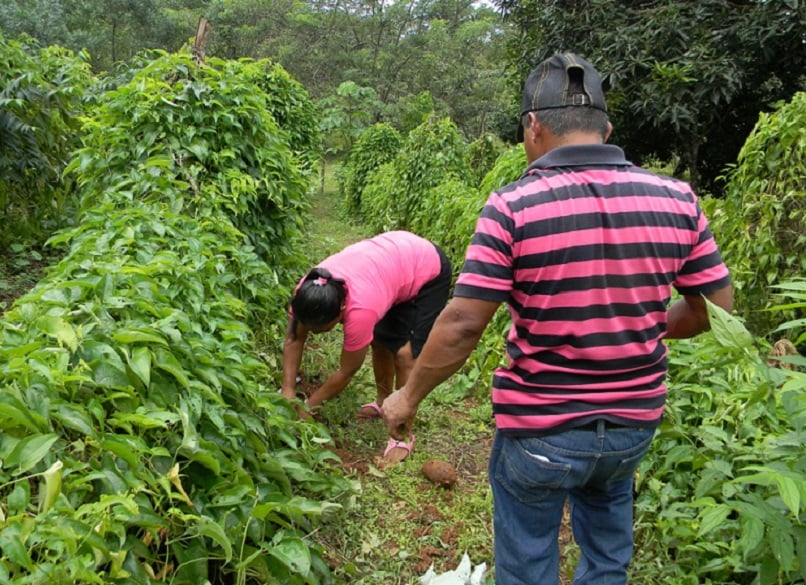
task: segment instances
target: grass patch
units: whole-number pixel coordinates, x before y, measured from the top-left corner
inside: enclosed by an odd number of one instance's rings
[[[321,541],[328,549],[335,576],[343,583],[400,585],[414,583],[433,564],[438,573],[455,568],[466,551],[474,563],[492,564],[491,496],[487,481],[487,462],[494,430],[489,406],[468,397],[453,404],[444,404],[430,398],[423,403],[415,423],[416,447],[405,461],[391,468],[379,468],[376,463],[389,439],[382,421],[359,419],[355,416],[361,404],[374,399],[375,393],[371,367],[365,366],[341,395],[322,406],[316,417],[329,428],[345,470],[361,483],[361,492],[353,509],[347,510],[330,524],[322,526]],[[430,483],[420,471],[424,463],[434,458],[449,462],[456,468],[458,479],[453,488],[444,488]]]

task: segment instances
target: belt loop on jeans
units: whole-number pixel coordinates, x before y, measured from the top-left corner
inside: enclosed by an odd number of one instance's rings
[[[596,430],[597,438],[603,439],[605,435],[606,421],[603,419],[598,419],[596,422]]]

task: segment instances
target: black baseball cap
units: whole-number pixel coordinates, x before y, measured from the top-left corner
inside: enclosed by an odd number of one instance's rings
[[[518,121],[517,140],[522,143],[524,136],[524,130],[521,121],[524,114],[532,111],[571,107],[592,107],[605,112],[607,111],[600,75],[589,62],[570,51],[556,54],[540,63],[529,75],[524,84],[523,97]]]

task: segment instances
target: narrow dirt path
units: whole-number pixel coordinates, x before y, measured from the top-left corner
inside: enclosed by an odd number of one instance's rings
[[[388,437],[380,421],[358,419],[355,415],[361,404],[375,398],[371,370],[366,364],[340,396],[324,405],[316,417],[330,430],[343,469],[360,483],[361,493],[353,510],[334,527],[325,526],[318,537],[328,553],[328,561],[339,582],[355,585],[415,585],[431,565],[438,574],[455,568],[466,551],[473,563],[487,562],[489,585],[494,576],[492,548],[492,504],[487,477],[487,464],[494,431],[489,403],[488,380],[477,380],[469,388],[447,383],[436,389],[422,405],[416,423],[417,443],[414,451],[404,462],[392,469],[382,469],[376,464]],[[326,176],[324,191],[314,197],[313,218],[308,235],[309,257],[322,258],[362,238],[372,236],[365,228],[340,218],[337,188],[333,179],[335,167],[331,167]],[[302,390],[313,391],[335,364],[341,337],[322,341],[317,356],[309,360]],[[431,484],[422,473],[423,463],[433,459],[447,462],[456,469],[457,483],[448,489]],[[574,547],[566,521],[561,535],[560,544],[565,557],[574,557]],[[568,567],[563,567],[561,585],[570,583]]]

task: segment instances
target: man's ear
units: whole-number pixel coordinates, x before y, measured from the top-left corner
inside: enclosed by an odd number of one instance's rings
[[[609,121],[608,120],[607,126],[607,130],[604,137],[603,138],[603,142],[606,143],[611,135],[613,130],[613,126],[611,122]]]
[[[542,126],[539,120],[534,112],[529,112],[527,115],[527,123],[530,130],[533,142],[538,132],[542,130]],[[526,140],[525,132],[524,134],[524,140]]]

